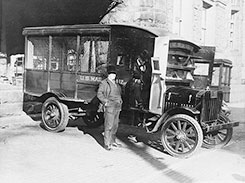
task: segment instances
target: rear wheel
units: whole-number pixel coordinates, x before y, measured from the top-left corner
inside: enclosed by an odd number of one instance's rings
[[[168,119],[164,123],[162,127],[162,131],[161,138],[162,144],[165,149],[170,155],[181,158],[185,158],[190,156],[200,148],[202,144],[203,138],[202,130],[198,122],[193,118],[187,115],[183,114],[178,114],[173,116]]]
[[[59,102],[56,98],[52,97],[50,98],[49,98],[43,103],[42,110],[42,119],[45,129],[49,131],[55,132],[59,132],[64,130],[68,123],[69,117],[68,107],[64,104]]]
[[[204,134],[203,147],[208,148],[220,148],[224,146],[231,140],[233,133],[233,128],[225,128],[220,130],[212,132],[207,132],[209,133]],[[226,123],[230,121],[228,117],[223,113],[221,113],[220,118],[221,123]]]

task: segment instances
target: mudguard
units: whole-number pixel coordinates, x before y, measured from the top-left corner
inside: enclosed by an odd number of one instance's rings
[[[152,133],[158,131],[159,127],[170,117],[176,114],[184,114],[188,115],[192,117],[194,117],[199,114],[200,114],[200,110],[199,112],[198,110],[194,108],[184,107],[176,107],[171,109],[170,109],[163,114],[157,121],[153,129],[148,131],[148,133]]]

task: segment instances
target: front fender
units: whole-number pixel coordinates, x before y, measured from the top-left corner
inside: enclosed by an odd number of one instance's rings
[[[151,131],[148,132],[151,133],[158,131],[159,127],[170,117],[176,114],[184,114],[188,115],[192,117],[196,117],[195,116],[200,114],[200,111],[194,108],[184,107],[177,107],[170,109],[165,112],[157,121],[154,127]]]

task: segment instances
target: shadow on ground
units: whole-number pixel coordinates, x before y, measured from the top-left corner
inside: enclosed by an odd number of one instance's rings
[[[134,143],[142,142],[143,143],[155,149],[164,153],[166,153],[163,148],[161,142],[160,137],[160,133],[148,134],[142,127],[138,127],[123,123],[119,125],[119,127],[117,135],[119,138],[125,138],[130,142],[134,141]],[[88,134],[92,136],[98,143],[100,145],[103,147],[103,136],[102,134],[103,130],[103,126],[97,127],[98,128],[93,128],[87,127],[85,123],[83,122],[82,118],[79,118],[75,120],[69,120],[68,126],[66,127],[71,127],[78,128],[79,130],[84,132],[84,134]],[[36,114],[34,114],[28,115],[35,121],[41,121],[41,117],[40,113]],[[41,122],[40,125],[41,128],[45,129],[43,123]],[[131,138],[129,137],[133,137],[133,139]]]
[[[194,182],[191,178],[185,175],[170,168],[166,163],[166,158],[173,158],[167,154],[162,147],[160,137],[160,133],[148,134],[142,127],[138,127],[132,126],[128,124],[120,124],[117,135],[118,139],[123,143],[125,148],[130,152],[141,158],[142,160],[146,162],[151,166],[159,172],[155,176],[161,175],[166,176],[174,181],[178,183],[187,182],[191,183]],[[90,135],[102,148],[104,144],[103,134],[103,130],[104,132],[103,126],[96,128],[90,128],[85,124],[82,119],[70,120],[67,127],[72,128],[76,128],[86,134]],[[40,122],[39,124],[43,129],[43,125],[41,121],[41,114],[36,114],[31,116],[31,118],[36,121]],[[152,153],[151,148],[155,149],[161,153]],[[159,154],[163,153],[163,157]]]

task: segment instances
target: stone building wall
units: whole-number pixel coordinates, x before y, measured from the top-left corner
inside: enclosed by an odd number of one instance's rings
[[[123,0],[123,3],[119,5],[115,8],[100,21],[104,24],[115,23],[123,23],[147,27],[157,27],[161,28],[169,34],[182,37],[183,38],[194,42],[200,45],[209,46],[215,46],[216,48],[215,58],[228,59],[233,62],[231,85],[231,91],[230,102],[245,102],[245,32],[243,31],[245,27],[245,22],[242,18],[245,17],[244,8],[244,0],[236,0],[237,6],[239,8],[234,20],[233,47],[230,46],[231,34],[230,26],[231,20],[231,11],[234,5],[231,0],[222,0],[218,1],[210,0],[206,1],[212,5],[208,12],[209,12],[207,26],[207,41],[202,41],[202,21],[203,17],[202,13],[203,5],[203,0],[195,0],[191,1],[179,0]],[[181,12],[177,13],[180,8]],[[176,7],[177,3],[180,7]]]
[[[1,57],[1,54],[0,57],[0,77],[3,76],[5,76],[6,75],[7,61],[6,57]]]
[[[173,1],[167,0],[166,1],[166,21],[165,28],[167,32],[172,32],[173,22]]]
[[[239,2],[238,0],[239,6],[239,11],[236,15],[234,22],[236,25],[234,28],[234,39],[233,37],[234,43],[233,48],[230,52],[231,59],[233,62],[231,86],[231,101],[236,102],[240,102],[245,103],[245,34],[244,30],[245,26],[245,22],[243,17],[245,17],[245,13],[244,0],[240,0]]]
[[[166,0],[124,0],[119,4],[106,15],[103,18],[100,22],[102,24],[126,24],[139,26],[148,27],[158,27],[163,29],[167,32],[167,25],[166,27],[167,22],[169,23],[167,19],[167,4]]]
[[[221,57],[223,57],[223,53],[226,49],[227,51],[228,44],[227,46],[228,42],[227,38],[229,37],[228,26],[228,21],[227,21],[229,17],[229,11],[227,7],[228,6],[220,3],[217,3],[216,6],[216,14],[215,29],[216,27],[215,34],[215,41],[216,51],[221,53]]]
[[[200,21],[202,18],[202,11],[201,13],[202,5],[202,1],[193,1],[193,41],[197,43],[200,43],[201,37],[200,38],[201,32],[201,21]]]
[[[245,103],[245,86],[242,82],[243,72],[243,66],[245,62],[243,55],[244,51],[243,47],[245,46],[244,43],[244,34],[242,26],[244,23],[243,19],[244,15],[244,1],[242,0],[237,0],[235,6],[240,7],[238,8],[238,12],[234,14],[234,18],[232,21],[229,17],[229,26],[231,24],[230,23],[234,23],[233,31],[233,35],[228,35],[228,44],[229,44],[230,40],[234,41],[233,42],[233,46],[229,45],[227,50],[225,50],[225,51],[227,58],[231,60],[233,64],[232,72],[231,77],[232,77],[231,82],[231,102],[240,102]],[[230,4],[230,13],[232,9],[234,5]],[[230,32],[230,26],[228,29],[229,29]]]

